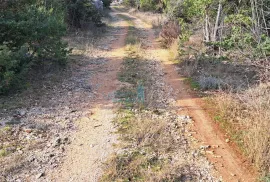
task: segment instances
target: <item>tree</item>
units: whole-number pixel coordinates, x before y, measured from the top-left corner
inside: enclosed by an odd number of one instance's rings
[[[112,2],[112,0],[103,0],[104,7],[108,8]]]
[[[101,15],[98,9],[94,6],[94,2],[89,0],[66,0],[67,12],[67,22],[69,26],[77,28],[81,28],[81,21],[92,21],[99,25],[101,24]]]
[[[31,0],[16,1],[9,1],[5,4],[5,8],[1,9],[0,22],[0,94],[6,91],[12,86],[16,85],[16,81],[22,78],[22,74],[26,72],[29,67],[33,64],[41,64],[46,61],[53,61],[61,64],[65,63],[69,50],[66,43],[62,41],[62,36],[65,35],[66,28],[62,11],[58,11],[57,7],[52,8],[43,1]]]

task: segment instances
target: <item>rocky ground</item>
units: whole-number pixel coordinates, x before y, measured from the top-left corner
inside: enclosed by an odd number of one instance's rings
[[[99,96],[96,90],[100,87],[100,83],[88,81],[98,73],[106,72],[108,69],[106,65],[108,61],[108,53],[110,46],[116,39],[113,34],[118,32],[122,28],[109,26],[98,29],[100,32],[89,32],[84,31],[73,33],[66,38],[70,46],[74,48],[73,53],[70,58],[68,66],[65,68],[53,69],[41,77],[35,78],[28,89],[20,93],[14,95],[4,96],[0,98],[1,109],[0,112],[0,158],[1,165],[0,174],[0,181],[41,181],[46,179],[47,172],[56,169],[62,161],[67,147],[73,140],[73,135],[78,129],[76,121],[84,116],[88,117],[92,114],[90,110]],[[118,19],[110,18],[107,23],[117,23]],[[102,97],[111,97],[105,95]]]

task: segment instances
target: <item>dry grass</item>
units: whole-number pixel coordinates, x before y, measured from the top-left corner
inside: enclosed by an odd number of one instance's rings
[[[179,47],[178,40],[177,40],[173,42],[169,50],[169,59],[168,57],[169,61],[175,62],[173,63],[178,63],[179,49]]]
[[[123,68],[119,74],[119,80],[131,84],[129,88],[125,87],[118,91],[121,95],[120,98],[130,102],[122,102],[122,108],[118,112],[117,118],[115,120],[115,125],[118,126],[118,134],[120,135],[122,151],[114,155],[108,163],[106,167],[105,172],[101,181],[163,181],[173,181],[181,178],[183,173],[175,171],[184,169],[176,167],[180,164],[171,164],[170,157],[175,152],[181,150],[181,137],[175,137],[178,135],[174,123],[170,123],[160,116],[150,111],[138,111],[143,108],[136,104],[136,90],[139,82],[145,83],[145,80],[150,77],[149,73],[145,72],[145,63],[141,56],[142,51],[139,44],[133,45],[128,44],[126,48],[128,55],[123,64]],[[133,109],[135,108],[139,108],[139,110]]]
[[[121,110],[118,115],[118,117],[115,121],[119,127],[118,131],[125,145],[125,150],[119,154],[112,157],[102,181],[147,181],[151,182],[158,181],[174,181],[181,178],[182,174],[179,172],[177,175],[178,165],[180,164],[172,164],[170,161],[170,157],[175,151],[180,150],[181,140],[178,140],[173,132],[169,132],[173,126],[171,126],[163,119],[151,119],[151,113],[143,112],[135,114],[135,112],[128,110]]]
[[[241,93],[235,94],[225,94],[217,98],[217,104],[220,112],[220,116],[217,116],[216,120],[220,120],[225,129],[226,129],[240,146],[249,157],[262,172],[264,175],[270,172],[270,84],[264,84],[247,90]]]
[[[167,48],[171,46],[177,39],[179,36],[181,32],[180,31],[180,26],[178,22],[176,21],[170,21],[165,24],[164,24],[160,33],[160,35],[162,46]]]
[[[142,51],[139,45],[128,45],[126,48],[128,55],[125,59],[119,77],[120,81],[130,83],[129,87],[124,87],[120,90],[121,99],[128,102],[121,102],[121,108],[118,112],[114,122],[117,127],[117,132],[121,141],[118,145],[119,151],[109,159],[104,167],[104,173],[101,181],[105,182],[118,181],[116,182],[133,181],[162,182],[187,181],[198,181],[204,179],[209,182],[208,176],[204,177],[204,175],[200,168],[203,164],[203,170],[209,170],[209,165],[204,163],[201,159],[196,159],[188,152],[189,148],[187,140],[184,135],[185,131],[186,123],[181,120],[175,113],[167,112],[164,110],[152,110],[146,105],[149,103],[143,103],[144,108],[137,104],[136,101],[138,82],[142,81],[143,85],[148,88],[150,84],[154,83],[150,81],[151,74],[146,67],[149,66],[142,55]],[[149,94],[146,98],[148,101]]]
[[[196,86],[200,90],[219,90],[219,94],[210,96],[211,103],[211,107],[216,108],[214,119],[220,123],[220,125],[229,136],[231,140],[235,142],[242,151],[261,172],[262,176],[267,176],[270,172],[270,89],[270,83],[258,85],[259,76],[257,68],[248,64],[241,64],[218,57],[204,54],[206,51],[204,46],[200,44],[196,44],[196,40],[200,41],[195,36],[193,41],[191,38],[184,46],[180,56],[183,61],[180,64],[181,69],[180,73],[185,76],[190,77],[189,81],[192,87]],[[269,181],[269,177],[262,179],[265,181]],[[207,92],[210,93],[215,94],[215,92]],[[196,85],[191,81],[195,81]]]
[[[157,13],[145,12],[141,12],[135,9],[130,9],[129,12],[131,14],[134,16],[138,17],[140,19],[146,23],[152,25],[152,28],[159,29],[160,29],[166,20],[166,19],[165,15],[164,15]]]

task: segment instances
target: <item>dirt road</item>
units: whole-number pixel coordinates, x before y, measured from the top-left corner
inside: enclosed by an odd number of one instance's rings
[[[75,182],[84,181],[98,181],[98,180],[102,174],[102,164],[114,150],[112,145],[117,142],[117,136],[113,133],[115,130],[112,122],[115,116],[116,108],[113,99],[114,92],[119,88],[120,83],[117,79],[117,74],[119,71],[124,55],[125,38],[128,30],[128,26],[126,22],[118,17],[115,13],[110,14],[115,20],[113,26],[118,28],[121,31],[117,31],[113,36],[117,39],[112,44],[106,58],[108,61],[104,67],[105,71],[97,73],[89,82],[93,85],[99,85],[95,91],[97,95],[96,99],[93,102],[90,116],[79,119],[76,123],[78,130],[75,134],[74,139],[67,151],[66,156],[63,160],[63,164],[51,176],[51,180],[56,182],[77,181]]]
[[[121,30],[114,35],[117,38],[112,45],[107,58],[109,60],[106,66],[106,71],[95,75],[89,82],[97,83],[101,86],[94,91],[99,95],[93,103],[94,107],[91,110],[92,116],[82,118],[77,121],[78,130],[75,135],[72,143],[67,150],[66,156],[63,160],[63,164],[51,175],[51,181],[97,181],[102,174],[102,164],[115,149],[111,146],[117,142],[117,136],[113,134],[114,128],[112,121],[114,117],[114,113],[116,106],[111,99],[104,97],[114,93],[121,84],[117,79],[117,74],[121,65],[122,60],[125,54],[124,48],[126,35],[128,31],[127,22],[118,18],[117,25],[112,25],[122,27]],[[161,49],[155,41],[155,33],[151,26],[139,19],[127,13],[119,12],[118,13],[130,18],[138,30],[143,29],[147,35],[146,41],[148,45],[146,53],[150,56],[161,61],[163,66],[162,67],[166,73],[165,77],[167,84],[171,86],[174,90],[176,102],[173,108],[180,114],[190,115],[194,119],[195,123],[192,129],[199,142],[193,145],[207,145],[211,146],[206,154],[209,160],[215,167],[218,173],[217,177],[222,176],[223,181],[245,181],[243,182],[255,181],[254,173],[250,171],[249,166],[246,166],[243,160],[239,157],[225,140],[222,133],[217,129],[200,105],[201,100],[189,93],[188,88],[184,83],[176,68],[168,59],[169,55],[168,50]],[[117,18],[117,12],[111,14]],[[215,146],[219,147],[213,148]]]

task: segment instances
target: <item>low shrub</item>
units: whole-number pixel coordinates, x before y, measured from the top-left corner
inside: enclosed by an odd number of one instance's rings
[[[156,9],[156,5],[155,5],[154,1],[150,0],[140,0],[140,8],[144,11],[151,11],[152,9],[152,11]]]
[[[201,76],[199,79],[199,81],[200,89],[204,90],[219,89],[222,87],[222,83],[221,79],[215,77],[209,76],[205,77],[207,76]]]
[[[68,0],[66,1],[67,11],[67,22],[69,26],[77,28],[81,28],[81,21],[93,21],[95,24],[100,25],[102,24],[101,19],[101,14],[99,10],[95,7],[94,2],[87,0]]]
[[[163,25],[160,35],[161,39],[162,37],[162,42],[165,47],[168,47],[173,44],[174,41],[179,37],[180,33],[180,27],[178,23],[179,22],[174,21],[170,21],[168,22],[164,25]]]

